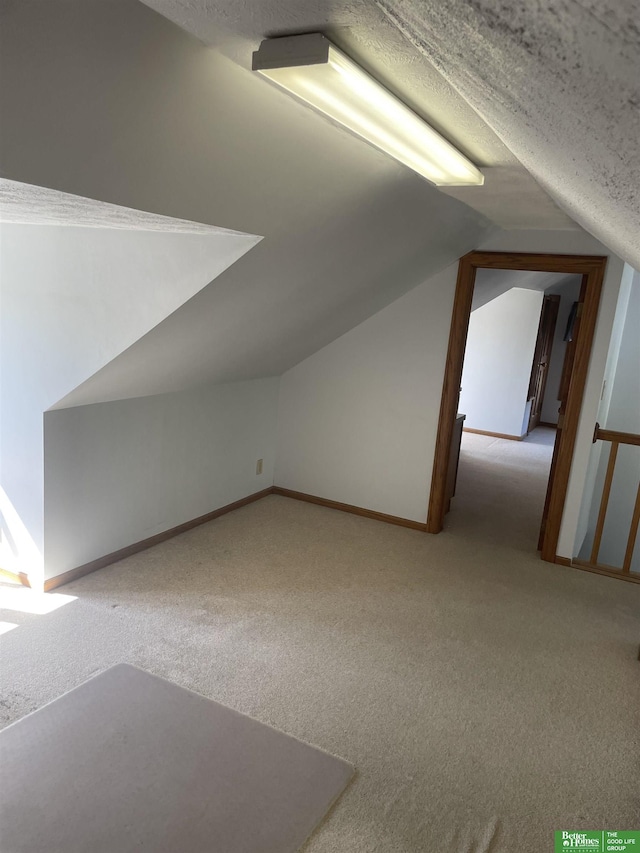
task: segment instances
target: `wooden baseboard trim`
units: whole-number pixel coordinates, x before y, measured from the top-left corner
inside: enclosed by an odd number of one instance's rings
[[[633,575],[609,566],[597,566],[578,559],[572,559],[556,555],[554,561],[557,564],[602,575],[608,577],[625,580],[634,583],[640,583],[640,575]]]
[[[517,435],[505,434],[477,429],[473,428],[463,427],[463,432],[471,433],[503,439],[521,441],[526,438],[526,434],[518,436]]]
[[[154,546],[232,511],[256,501],[273,493],[273,486],[258,492],[201,516],[183,523],[146,539],[130,545],[44,581],[44,592],[49,591],[107,566],[120,560]]]
[[[30,587],[31,585],[27,574],[22,572],[17,573],[4,569],[0,569],[0,582],[5,582],[23,585],[23,586]]]
[[[561,565],[587,571],[605,576],[628,581],[635,583],[640,583],[640,575],[635,575],[623,572],[621,569],[616,569],[615,567],[594,565],[586,561],[580,560],[576,558],[572,559],[556,555],[554,562]]]
[[[624,572],[613,567],[596,566],[585,561],[574,559],[571,563],[572,566],[579,569],[622,580],[634,583],[640,583],[640,575]]]
[[[421,531],[426,531],[426,524],[403,518],[378,512],[364,508],[335,501],[275,486],[273,489],[273,494],[315,504],[329,508],[400,526]]]
[[[546,427],[550,428],[557,429],[558,427],[557,423],[547,422],[543,421],[539,421],[537,425],[538,426]]]

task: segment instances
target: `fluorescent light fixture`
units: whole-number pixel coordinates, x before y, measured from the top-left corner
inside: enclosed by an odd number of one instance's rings
[[[338,49],[321,33],[265,39],[253,56],[253,68],[279,86],[409,167],[435,185],[448,186],[483,185],[484,177],[477,167],[405,105]]]

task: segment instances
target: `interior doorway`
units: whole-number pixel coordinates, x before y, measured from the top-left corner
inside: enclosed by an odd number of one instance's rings
[[[527,433],[531,433],[540,423],[542,419],[542,410],[547,388],[551,363],[554,339],[561,298],[557,293],[543,296],[543,303],[540,318],[528,391],[528,398],[531,402]]]
[[[489,540],[501,540],[520,550],[536,551],[558,420],[561,374],[568,347],[566,329],[573,306],[579,297],[582,276],[573,274],[479,269],[476,276],[462,375],[457,420],[465,419],[458,453],[455,430],[451,453],[458,461],[452,516],[447,516],[447,527],[455,534]]]
[[[572,322],[571,336],[563,366],[561,384],[564,390],[564,398],[561,402],[539,541],[542,559],[556,563],[556,551],[587,372],[606,261],[605,257],[487,252],[471,252],[460,260],[445,373],[427,522],[427,530],[435,534],[442,530],[450,496],[448,489],[452,464],[453,437],[456,427],[462,373],[477,272],[481,270],[514,270],[549,273],[577,274],[581,276],[581,287]],[[535,359],[529,386],[545,383],[544,371],[536,371]],[[528,424],[532,416],[528,413]]]

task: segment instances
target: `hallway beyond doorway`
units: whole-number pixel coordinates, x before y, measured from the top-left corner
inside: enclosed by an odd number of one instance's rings
[[[520,551],[535,552],[542,515],[556,432],[552,427],[536,427],[522,442],[463,432],[456,492],[445,528],[453,534],[460,534],[479,542],[502,542]]]

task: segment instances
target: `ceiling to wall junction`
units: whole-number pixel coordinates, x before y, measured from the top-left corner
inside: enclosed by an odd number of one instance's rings
[[[578,227],[552,200],[552,196],[602,240],[614,227],[622,254],[633,255],[629,193],[615,186],[632,149],[628,141],[620,147],[620,173],[606,169],[607,191],[592,180],[603,147],[600,133],[583,174],[572,152],[579,152],[566,116],[555,126],[541,106],[544,95],[562,109],[562,87],[572,91],[592,74],[564,64],[562,78],[537,71],[545,56],[540,37],[553,22],[553,12],[539,12],[527,26],[514,23],[515,10],[491,2],[397,3],[259,0],[146,0],[71,0],[62,4],[26,0],[2,7],[3,88],[2,173],[9,178],[183,220],[211,224],[264,236],[263,242],[64,400],[65,406],[171,390],[205,382],[224,382],[280,373],[335,338],[486,239],[493,227],[562,229]],[[264,36],[316,30],[325,32],[434,125],[486,172],[486,186],[438,191],[395,161],[294,101],[249,70],[251,53]],[[620,25],[621,5],[609,34],[583,65],[602,65],[609,85],[620,67],[607,54],[621,43],[623,66],[633,46],[633,31]],[[591,30],[575,34],[575,42],[590,44],[607,24],[593,11]],[[583,7],[563,11],[563,34],[584,23]],[[547,145],[558,144],[557,161],[545,155],[534,168],[538,130]],[[496,95],[494,119],[479,95]],[[611,122],[622,101],[615,96],[607,114]],[[607,218],[612,194],[619,200],[615,216]],[[476,24],[465,67],[465,39]],[[594,87],[592,109],[600,103],[602,87]],[[620,135],[628,135],[629,121],[620,124]],[[535,128],[537,114],[546,126]]]
[[[169,391],[208,382],[225,382],[280,374],[481,243],[496,228],[485,216],[440,192],[405,167],[282,94],[242,64],[207,46],[137,0],[70,0],[61,4],[25,0],[3,7],[0,60],[3,76],[12,85],[0,87],[1,130],[0,173],[15,181],[182,220],[215,225],[264,237],[259,245],[59,404],[72,405]]]
[[[503,228],[574,229],[576,225],[541,188],[491,128],[474,110],[429,59],[414,46],[374,0],[346,0],[328,3],[318,0],[195,0],[186,4],[178,0],[143,0],[149,5],[244,68],[251,68],[251,54],[263,38],[287,34],[317,31],[323,32],[429,122],[484,170],[485,187],[445,188],[441,191],[463,201]],[[295,135],[298,122],[305,121],[306,108],[297,104],[297,116],[287,131]],[[447,21],[445,28],[455,41],[455,21]]]
[[[0,319],[0,357],[3,368],[0,392],[3,414],[0,430],[24,430],[24,423],[16,419],[17,412],[35,413],[41,428],[41,413],[118,356],[259,243],[260,237],[139,212],[0,179],[0,297],[2,304]],[[52,215],[64,215],[64,224],[50,222]]]
[[[516,288],[535,290],[543,292],[552,291],[569,283],[581,280],[581,276],[563,273],[555,273],[531,271],[480,268],[476,271],[471,311],[474,311],[511,289]]]
[[[107,203],[46,188],[0,178],[0,223],[19,225],[54,225],[170,233],[249,238],[251,243],[258,243],[261,238],[202,223],[168,217]]]
[[[250,51],[263,37],[318,30],[326,33],[436,126],[476,162],[488,168],[485,188],[456,188],[447,192],[481,211],[503,227],[569,227],[566,214],[637,268],[640,264],[640,21],[636,0],[561,0],[551,3],[507,3],[501,0],[352,0],[328,3],[317,0],[243,0],[194,0],[186,5],[178,0],[145,0],[149,5],[246,66]],[[566,213],[561,215],[550,198]]]
[[[501,0],[362,0],[327,4],[315,0],[250,2],[199,0],[185,5],[176,0],[147,0],[152,6],[242,63],[251,47],[264,36],[318,29],[325,31],[484,166],[488,166],[486,191],[459,188],[451,193],[496,219],[504,227],[537,227],[520,224],[527,208],[547,218],[547,227],[563,227],[531,177],[575,220],[637,267],[640,262],[640,24],[636,0],[562,0],[552,3],[506,3]]]

